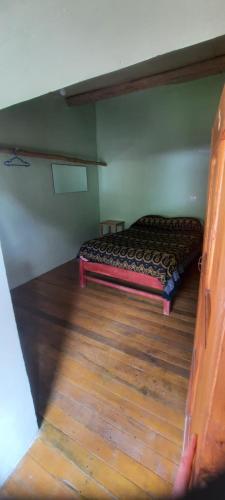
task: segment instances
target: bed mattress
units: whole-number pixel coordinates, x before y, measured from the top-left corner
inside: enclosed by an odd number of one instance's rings
[[[166,218],[158,216],[145,216],[140,219],[128,229],[114,234],[108,234],[100,238],[92,239],[84,243],[80,248],[79,256],[92,262],[102,263],[124,269],[131,270],[158,278],[163,286],[163,295],[167,298],[171,298],[178,284],[185,269],[190,262],[194,260],[196,256],[200,254],[202,245],[202,228],[201,224],[197,219],[189,218]]]

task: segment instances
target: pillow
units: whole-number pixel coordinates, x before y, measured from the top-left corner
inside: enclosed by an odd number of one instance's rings
[[[162,225],[164,220],[165,220],[165,217],[157,215],[146,215],[137,220],[131,227],[134,226],[140,226],[148,228],[149,227],[157,227]]]
[[[163,230],[161,229],[172,231],[188,231],[200,233],[203,230],[201,222],[196,218],[192,217],[165,217],[157,215],[146,215],[137,220],[131,227],[140,227],[148,229],[152,229]]]

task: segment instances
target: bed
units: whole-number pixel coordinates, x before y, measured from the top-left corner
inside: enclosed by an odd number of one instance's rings
[[[184,272],[187,267],[201,252],[203,231],[201,223],[198,219],[189,217],[174,217],[170,218],[154,215],[147,215],[139,219],[126,230],[87,241],[81,246],[79,254],[80,262],[80,286],[85,287],[88,281],[100,283],[107,286],[158,300],[163,303],[163,314],[169,315],[171,308],[171,303],[180,283]]]

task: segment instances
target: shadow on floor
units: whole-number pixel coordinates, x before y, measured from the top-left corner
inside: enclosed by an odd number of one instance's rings
[[[66,321],[70,320],[72,308],[74,311],[76,299],[76,291],[79,287],[79,271],[77,262],[72,261],[67,264],[45,274],[23,285],[16,288],[11,292],[16,321],[26,368],[31,388],[32,395],[39,426],[41,425],[58,371],[62,352],[67,338],[65,326]],[[62,297],[64,290],[75,291],[72,294],[74,304],[70,300],[66,301],[66,295]],[[49,360],[46,364],[46,358]]]

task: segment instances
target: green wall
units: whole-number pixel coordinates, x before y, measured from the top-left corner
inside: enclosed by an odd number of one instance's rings
[[[31,167],[27,168],[17,167],[6,168],[3,163],[10,155],[0,154],[0,238],[10,287],[14,287],[35,277],[75,257],[79,249],[80,244],[86,239],[93,237],[98,233],[99,209],[98,186],[98,176],[97,167],[88,167],[88,192],[54,194],[51,166],[51,161],[30,158]],[[78,108],[69,108],[60,96],[50,95],[0,111],[0,129],[1,143],[6,144],[74,154],[92,159],[96,157],[95,108],[91,105]]]
[[[224,74],[188,83],[152,89],[100,102],[97,105],[97,135],[98,153],[108,164],[108,168],[99,168],[100,214],[101,219],[110,218],[124,219],[128,225],[144,214],[181,215],[196,216],[204,219],[206,198],[211,128],[224,81]]]

